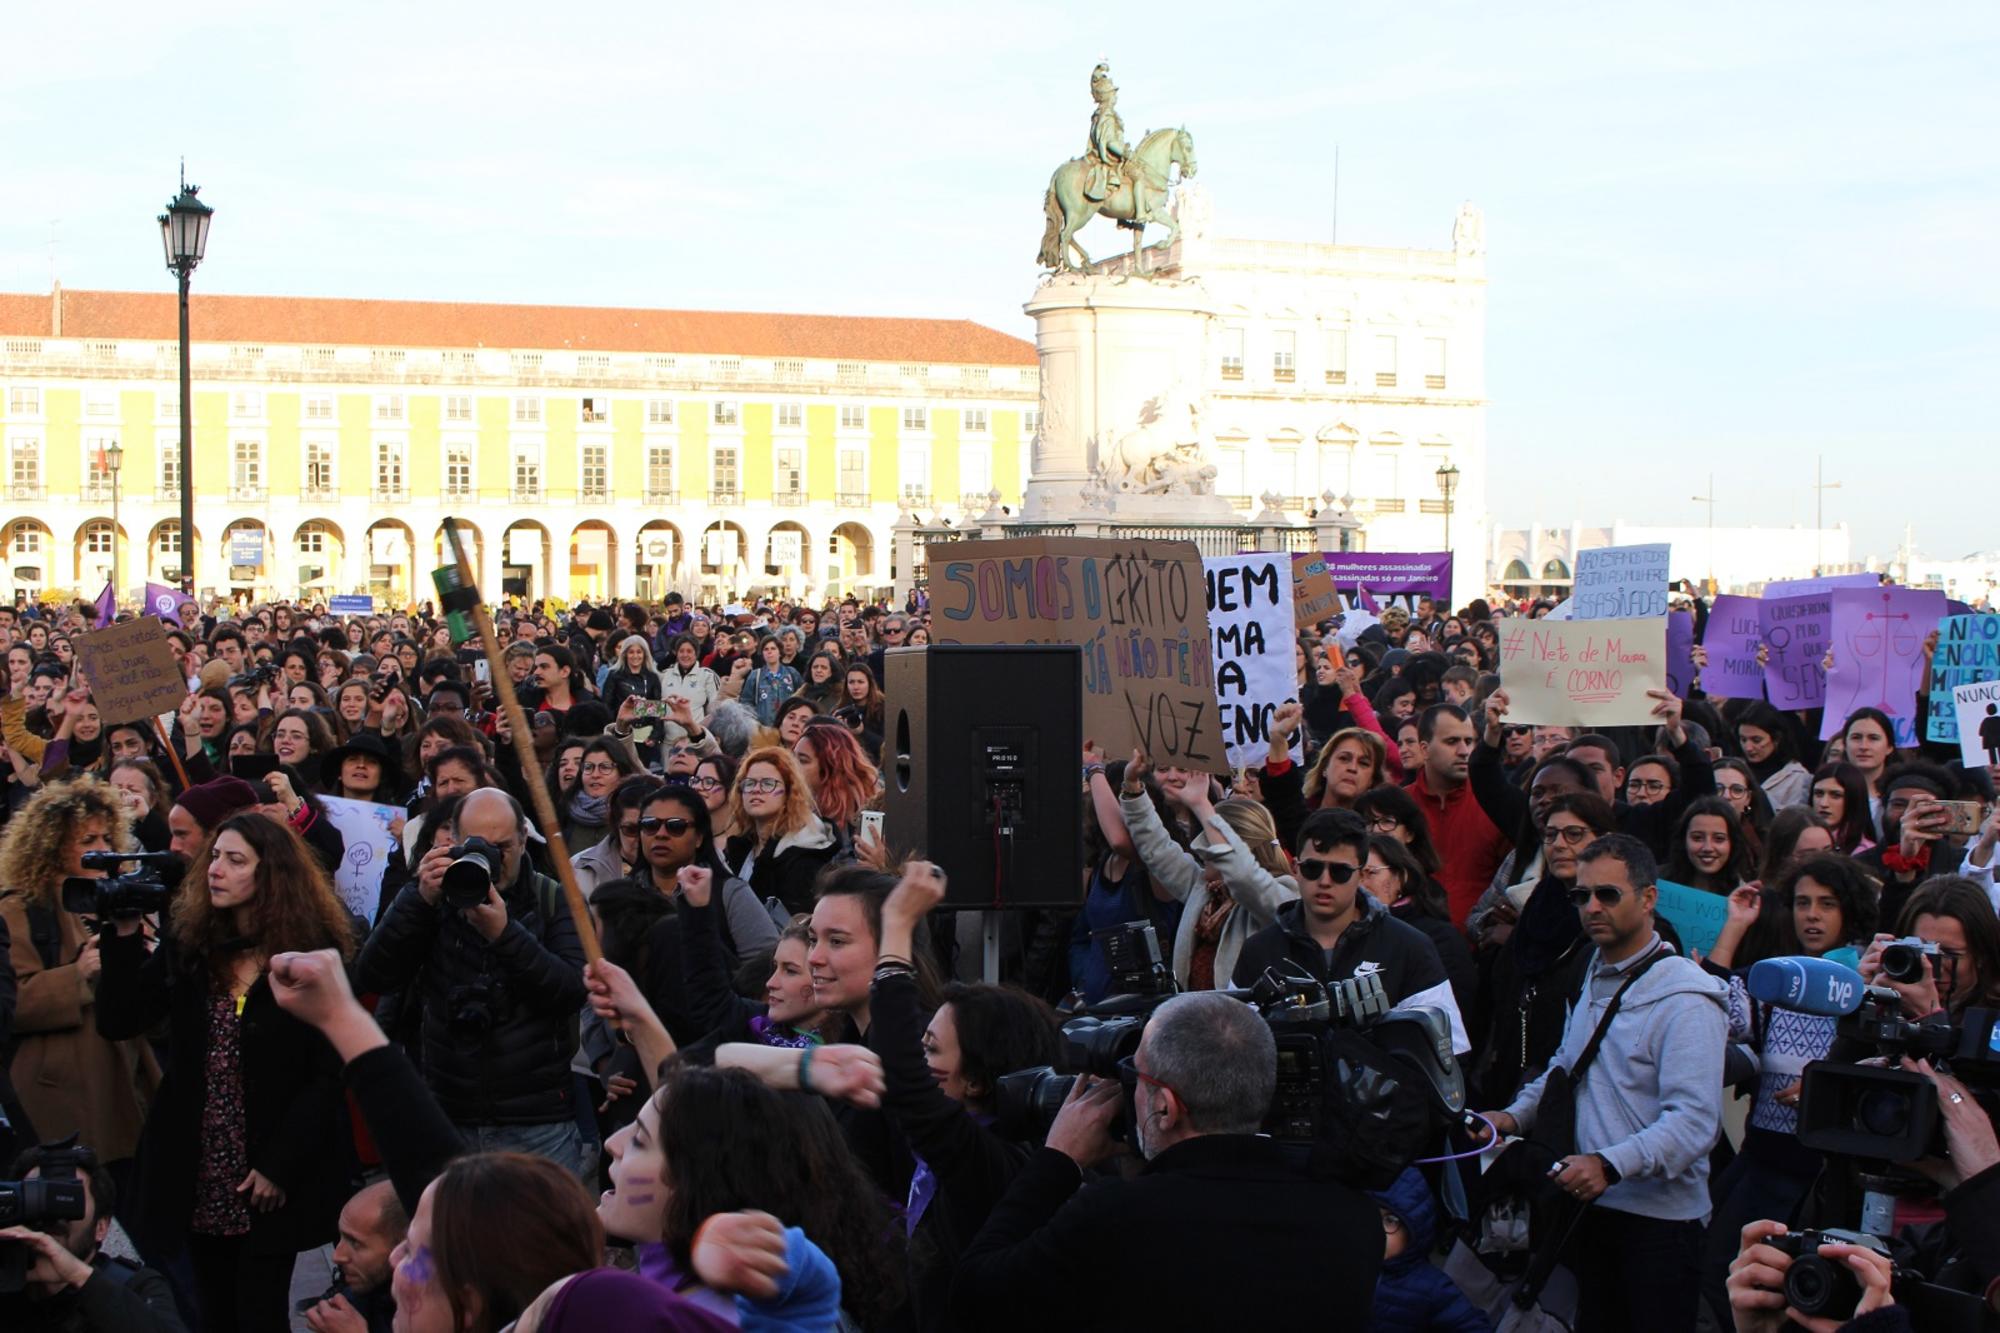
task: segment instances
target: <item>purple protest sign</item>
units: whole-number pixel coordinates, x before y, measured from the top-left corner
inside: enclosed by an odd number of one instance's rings
[[[1900,747],[1916,744],[1913,721],[1925,660],[1922,642],[1947,612],[1943,592],[1882,585],[1876,588],[1835,588],[1832,593],[1831,635],[1834,664],[1826,679],[1826,713],[1821,730],[1823,740],[1839,734],[1847,718],[1858,708],[1876,707],[1897,721],[1895,744]]]
[[[1863,572],[1848,574],[1819,576],[1801,579],[1770,581],[1763,589],[1764,599],[1769,600],[1812,594],[1828,594],[1838,587],[1873,588],[1881,586],[1881,579],[1877,574]]]
[[[1323,554],[1326,568],[1342,597],[1344,606],[1352,606],[1357,585],[1364,585],[1376,598],[1413,608],[1416,597],[1429,596],[1442,608],[1450,607],[1453,557],[1449,552],[1411,553],[1373,552],[1340,552]]]
[[[1822,662],[1831,639],[1831,591],[1761,600],[1760,607],[1761,638],[1768,650],[1764,683],[1771,703],[1780,709],[1803,710],[1821,706],[1825,699],[1826,685]]]
[[[1693,613],[1684,611],[1668,612],[1665,642],[1665,663],[1668,688],[1678,697],[1686,699],[1695,674],[1691,656],[1693,641]]]
[[[1708,666],[1700,673],[1704,692],[1714,698],[1763,699],[1765,691],[1765,674],[1756,662],[1756,649],[1763,630],[1758,599],[1732,595],[1718,595],[1711,604],[1702,643],[1708,654]]]

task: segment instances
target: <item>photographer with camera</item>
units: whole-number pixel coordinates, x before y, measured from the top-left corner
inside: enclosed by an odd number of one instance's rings
[[[1653,927],[1658,867],[1645,844],[1628,834],[1609,834],[1582,851],[1570,896],[1596,952],[1587,967],[1584,993],[1573,1007],[1554,1063],[1546,1074],[1523,1088],[1508,1109],[1485,1114],[1499,1135],[1525,1135],[1540,1150],[1556,1157],[1546,1176],[1577,1205],[1602,1204],[1573,1229],[1568,1261],[1580,1288],[1577,1327],[1682,1333],[1696,1322],[1703,1223],[1709,1213],[1708,1156],[1720,1131],[1728,986],[1664,944]]]
[[[504,791],[483,788],[466,795],[454,815],[453,842],[439,842],[419,860],[416,882],[403,888],[365,944],[355,966],[357,989],[386,993],[421,984],[424,1074],[446,1113],[475,1150],[531,1152],[581,1173],[585,1148],[576,1119],[576,1083],[569,1066],[578,1049],[578,1018],[586,999],[581,946],[557,881],[532,869],[525,852],[531,829],[520,804]]]
[[[8,1174],[23,1185],[81,1176],[83,1187],[75,1209],[48,1209],[28,1224],[0,1227],[0,1273],[5,1273],[15,1258],[25,1263],[24,1283],[16,1288],[10,1274],[0,1282],[0,1329],[21,1333],[186,1333],[170,1287],[162,1274],[104,1254],[101,1248],[111,1227],[117,1188],[93,1152],[66,1144],[47,1144],[24,1151],[13,1163]]]
[[[12,1023],[11,1074],[17,1094],[37,1134],[48,1140],[76,1134],[100,1161],[124,1171],[138,1146],[143,1112],[135,1070],[148,1085],[159,1076],[143,1044],[108,1040],[97,1031],[96,1005],[103,964],[95,923],[63,906],[65,880],[101,880],[106,870],[86,867],[85,854],[130,846],[130,817],[117,791],[99,780],[84,778],[45,786],[8,823],[0,843],[0,922],[5,924],[17,994]]]
[[[1903,1014],[1918,1022],[1941,1012],[1955,1018],[1971,1005],[2000,1006],[2000,923],[1979,884],[1960,876],[1937,876],[1924,881],[1907,899],[1896,922],[1903,935],[1877,934],[1860,960],[1858,971],[1867,985],[1891,987],[1901,998]],[[1856,1059],[1874,1053],[1836,1042],[1834,1059]],[[1885,954],[1889,962],[1906,964],[1885,968]],[[1890,953],[1900,942],[1906,947]]]
[[[1270,1027],[1254,1008],[1224,994],[1196,992],[1173,997],[1152,1012],[1134,1058],[1133,1128],[1146,1167],[1133,1180],[1085,1184],[1084,1172],[1112,1156],[1111,1126],[1126,1101],[1118,1080],[1078,1078],[1049,1132],[961,1258],[951,1300],[957,1327],[1014,1330],[1045,1322],[1055,1310],[1067,1326],[1134,1328],[1277,1328],[1309,1312],[1314,1323],[1334,1328],[1367,1326],[1384,1249],[1381,1213],[1366,1196],[1346,1185],[1307,1175],[1286,1146],[1259,1133],[1277,1088],[1277,1048]],[[1160,1264],[1180,1257],[1200,1264],[1200,1280],[1160,1280]]]

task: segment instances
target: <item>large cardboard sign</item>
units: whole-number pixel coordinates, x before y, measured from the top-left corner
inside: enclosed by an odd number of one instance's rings
[[[1090,736],[1113,757],[1144,749],[1155,763],[1226,773],[1228,764],[1217,708],[1202,559],[1193,543],[1062,538],[1029,538],[998,541],[974,541],[934,547],[930,553],[932,630],[935,641],[974,644],[1062,643],[1082,646],[1085,724]]]
[[[105,724],[144,720],[177,709],[189,691],[166,627],[157,617],[146,616],[88,632],[73,641],[81,668]]]
[[[1261,764],[1267,755],[1270,720],[1279,705],[1298,698],[1295,661],[1296,637],[1291,582],[1292,558],[1284,553],[1252,553],[1203,559],[1219,721],[1229,765]]]
[[[1671,547],[1666,542],[1580,550],[1576,555],[1571,618],[1583,620],[1655,617],[1667,615],[1668,567]]]
[[[1638,620],[1507,620],[1501,630],[1501,676],[1509,699],[1508,720],[1512,723],[1595,727],[1649,723],[1655,702],[1646,691],[1667,688],[1665,616]]]

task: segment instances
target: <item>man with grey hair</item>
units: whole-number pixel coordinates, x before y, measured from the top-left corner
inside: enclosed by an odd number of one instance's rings
[[[1110,1129],[1126,1103],[1120,1080],[1080,1076],[1052,1127],[961,1258],[951,1295],[955,1324],[968,1328],[1015,1329],[1055,1318],[1067,1326],[1173,1328],[1277,1327],[1307,1310],[1331,1328],[1367,1324],[1385,1244],[1379,1210],[1358,1190],[1308,1174],[1300,1153],[1259,1133],[1277,1086],[1277,1051],[1268,1026],[1252,1008],[1225,995],[1200,991],[1173,997],[1154,1011],[1130,1064],[1137,1081],[1131,1104],[1133,1136],[1146,1163],[1134,1177],[1085,1183],[1084,1173],[1116,1152]],[[1159,1281],[1158,1263],[1164,1253],[1188,1256],[1201,1270],[1184,1281]]]
[[[581,945],[558,882],[536,871],[526,853],[531,827],[519,803],[505,791],[485,787],[469,793],[457,809],[453,830],[419,861],[415,881],[402,888],[353,964],[355,984],[361,990],[385,993],[419,986],[423,998],[422,1064],[428,1084],[472,1151],[518,1151],[543,1156],[581,1174],[586,1162],[570,1066],[579,1042],[578,1015],[586,1000]],[[455,846],[477,836],[498,851],[481,903],[456,907],[444,899],[443,881]]]

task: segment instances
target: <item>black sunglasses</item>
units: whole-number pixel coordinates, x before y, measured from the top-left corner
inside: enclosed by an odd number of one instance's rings
[[[1573,907],[1580,909],[1586,907],[1594,896],[1599,904],[1607,907],[1614,906],[1625,896],[1627,890],[1619,887],[1599,887],[1594,889],[1576,888],[1569,890],[1566,896]]]
[[[1297,867],[1300,875],[1306,882],[1315,882],[1326,876],[1335,884],[1343,884],[1354,878],[1360,869],[1356,865],[1313,858],[1298,860]]]
[[[651,834],[664,829],[669,835],[678,837],[684,834],[693,827],[693,821],[683,817],[647,817],[640,820],[638,826],[640,833]]]

